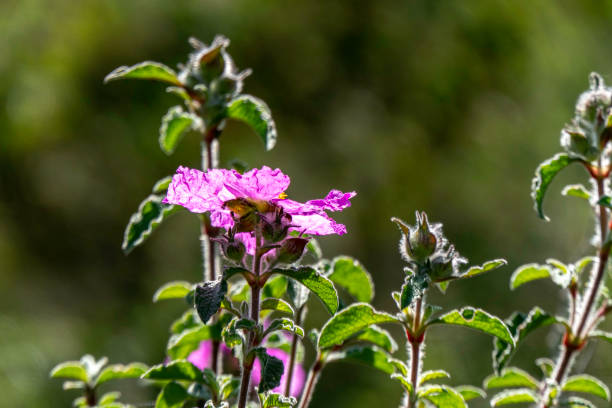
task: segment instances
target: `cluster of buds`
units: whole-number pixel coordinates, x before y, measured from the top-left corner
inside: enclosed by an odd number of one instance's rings
[[[581,94],[576,104],[575,115],[570,124],[566,125],[561,132],[561,145],[571,157],[577,158],[586,162],[591,162],[598,159],[601,155],[612,135],[612,88],[606,87],[602,77],[596,73],[590,73],[590,89]]]
[[[398,218],[391,218],[397,224],[402,234],[399,247],[402,257],[408,264],[407,272],[417,275],[426,275],[432,282],[441,282],[460,275],[459,268],[468,261],[461,257],[443,235],[441,224],[430,224],[425,213],[416,212],[416,226],[410,226]]]
[[[242,262],[248,250],[242,240],[251,241],[260,235],[263,242],[261,247],[265,250],[275,250],[270,256],[270,262],[286,264],[297,262],[302,256],[309,239],[301,236],[290,236],[292,216],[281,207],[269,202],[244,198],[227,201],[224,206],[230,210],[235,224],[227,233],[218,240],[227,259],[238,263]],[[244,233],[240,239],[235,235],[240,233]]]
[[[241,93],[243,86],[243,81],[251,72],[250,70],[238,71],[231,57],[226,50],[230,42],[225,36],[216,36],[211,44],[207,45],[199,40],[191,37],[189,41],[195,51],[190,54],[188,62],[180,67],[179,79],[198,106],[196,108],[207,114],[205,119],[208,125],[218,123],[226,103]]]

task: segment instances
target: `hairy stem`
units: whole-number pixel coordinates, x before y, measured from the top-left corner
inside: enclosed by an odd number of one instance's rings
[[[249,391],[250,380],[253,367],[254,359],[248,359],[247,356],[250,351],[256,346],[257,339],[255,334],[252,330],[249,335],[248,346],[243,356],[243,366],[238,404],[238,408],[245,408]],[[257,324],[259,324],[260,304],[260,294],[261,288],[259,283],[259,279],[256,279],[251,285],[251,300],[250,317]],[[256,233],[256,243],[255,254],[253,258],[253,274],[258,278],[261,271],[261,263],[262,253],[260,250],[259,243],[260,237]]]
[[[320,376],[322,370],[325,364],[322,354],[318,353],[316,360],[309,372],[304,392],[298,408],[307,408],[311,401],[312,395]]]
[[[407,408],[413,408],[416,404],[416,395],[420,371],[421,360],[422,356],[421,349],[424,337],[425,336],[416,334],[420,332],[421,318],[421,313],[423,298],[421,297],[416,300],[415,310],[413,319],[412,332],[416,336],[414,336],[408,332],[408,341],[410,345],[411,355],[411,362],[410,381],[414,391],[407,397]]]
[[[204,216],[201,220],[202,253],[204,266],[203,277],[203,281],[212,281],[216,279],[219,274],[220,264],[220,260],[215,243],[212,241],[207,228],[207,222]],[[204,171],[218,167],[219,145],[216,135],[216,127],[204,132],[202,144],[202,167]],[[222,365],[219,340],[213,339],[212,352],[212,365],[211,369],[218,375],[222,373]],[[213,324],[217,321],[215,317]]]
[[[291,347],[290,358],[288,364],[287,377],[286,384],[284,392],[285,396],[290,396],[291,387],[296,358],[298,341],[299,339],[297,334],[293,334],[292,342]],[[295,323],[299,326],[302,324],[302,317],[304,305],[297,310],[296,319]]]
[[[563,341],[562,348],[553,372],[552,378],[556,384],[561,384],[568,374],[576,352],[583,348],[590,331],[594,326],[585,327],[591,316],[593,308],[602,284],[610,251],[610,245],[604,245],[607,237],[608,227],[608,212],[607,208],[603,206],[599,206],[599,211],[598,218],[599,224],[600,246],[598,253],[599,260],[597,265],[592,271],[587,287],[587,293],[584,299],[580,305],[580,310],[572,320],[575,320],[574,325],[567,329]],[[598,194],[598,201],[606,195],[604,178],[600,177],[602,165],[600,160],[598,166],[598,171],[596,179]],[[542,408],[549,408],[548,402],[543,397],[540,406]],[[544,386],[543,393],[548,390]]]

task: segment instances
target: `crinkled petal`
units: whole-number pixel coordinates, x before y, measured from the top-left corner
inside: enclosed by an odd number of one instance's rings
[[[342,235],[346,233],[346,227],[342,224],[336,223],[335,221],[325,214],[320,214],[297,215],[293,215],[291,224],[294,226],[293,229],[306,234],[317,235],[328,235],[333,234]]]
[[[337,190],[331,190],[324,199],[309,200],[306,204],[318,207],[323,210],[336,211],[340,211],[351,206],[350,199],[356,195],[356,191],[345,193],[341,191]]]
[[[206,172],[181,166],[177,169],[177,173],[173,176],[172,181],[168,188],[167,194],[163,202],[170,204],[180,205],[193,212],[200,213],[217,210],[221,210],[225,197],[229,196],[228,192],[223,192],[224,188],[223,181],[225,177],[225,171],[217,169]]]
[[[272,169],[264,165],[261,169],[253,169],[242,175],[239,174],[235,177],[225,181],[225,185],[227,189],[238,197],[251,198],[257,200],[271,200],[276,198],[287,189],[290,183],[290,178],[279,169]]]

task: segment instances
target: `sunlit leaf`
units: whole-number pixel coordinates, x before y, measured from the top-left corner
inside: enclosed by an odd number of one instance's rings
[[[173,281],[165,284],[158,289],[155,293],[153,297],[153,302],[169,299],[184,299],[187,294],[193,289],[193,285],[191,283],[184,281]]]
[[[266,150],[270,150],[276,145],[277,133],[275,124],[268,107],[263,101],[250,95],[242,95],[231,102],[227,110],[227,116],[228,118],[242,121],[249,125],[262,140],[265,144]]]
[[[491,400],[491,406],[494,407],[511,404],[524,403],[530,403],[537,402],[537,398],[535,394],[532,390],[526,389],[518,389],[512,390],[504,391],[495,395]]]
[[[382,371],[388,374],[392,374],[395,370],[395,366],[389,362],[389,355],[385,351],[374,346],[353,346],[338,352],[333,352],[328,355],[327,360],[328,362],[339,361],[346,361],[365,365]]]
[[[334,314],[338,308],[338,298],[336,290],[331,281],[317,272],[316,270],[310,267],[300,267],[302,268],[284,269],[275,269],[271,272],[284,275],[297,281],[306,287],[321,300],[331,314]]]
[[[146,61],[130,67],[126,66],[120,66],[107,75],[104,80],[105,83],[116,80],[123,79],[131,79],[152,80],[164,82],[176,86],[182,86],[175,72],[171,68],[156,62]]]
[[[550,159],[540,164],[536,170],[531,189],[532,193],[531,194],[535,204],[535,209],[539,217],[545,220],[550,220],[544,214],[542,206],[545,194],[551,182],[558,173],[570,164],[580,159],[570,158],[566,153],[559,153]]]
[[[570,376],[564,383],[562,387],[562,391],[567,391],[587,393],[594,395],[606,400],[610,400],[610,392],[607,386],[600,380],[592,376],[585,374]]]
[[[168,155],[173,153],[185,134],[186,134],[191,130],[199,129],[201,130],[203,126],[201,119],[194,114],[187,112],[185,112],[181,106],[176,106],[169,109],[167,113],[162,118],[162,123],[159,132],[159,144],[162,151]]]
[[[511,388],[516,387],[537,389],[538,383],[530,374],[516,367],[505,368],[499,375],[491,375],[484,380],[484,387],[488,389],[495,388]]]
[[[514,341],[509,330],[503,322],[498,318],[482,310],[471,307],[465,307],[459,310],[454,310],[443,315],[432,321],[431,324],[446,324],[463,326],[478,330],[496,337],[504,341],[514,344]]]
[[[359,302],[369,302],[373,299],[374,293],[374,289],[372,279],[370,275],[364,267],[356,259],[345,256],[335,258],[332,262],[331,272],[328,276],[334,283],[342,287]]]

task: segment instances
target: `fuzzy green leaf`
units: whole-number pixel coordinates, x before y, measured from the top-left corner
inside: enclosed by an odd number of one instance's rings
[[[419,385],[425,384],[424,383],[432,380],[444,378],[449,379],[451,375],[447,372],[443,370],[428,370],[430,371],[425,371],[420,375],[419,380]]]
[[[132,215],[125,230],[122,248],[125,253],[128,253],[136,247],[142,244],[161,223],[168,217],[181,209],[181,207],[162,203],[164,196],[152,194],[147,197],[139,206],[138,211]]]
[[[567,196],[572,196],[588,200],[590,200],[590,192],[581,184],[575,184],[571,185],[567,185],[562,191],[562,195]]]
[[[280,394],[272,393],[267,393],[264,398],[263,403],[263,408],[290,408],[297,404],[297,400],[293,397],[286,397]]]
[[[612,333],[599,330],[595,330],[591,332],[590,337],[592,338],[596,338],[612,343]]]
[[[465,307],[461,309],[449,312],[432,321],[432,324],[447,324],[464,326],[481,331],[501,339],[514,345],[514,341],[509,330],[503,322],[498,318],[482,310],[471,307]]]
[[[494,340],[493,367],[497,374],[506,366],[515,350],[516,346],[525,339],[527,335],[538,328],[555,323],[559,320],[538,307],[534,307],[528,314],[516,312],[506,321],[508,327],[515,341],[515,346],[511,343],[498,338]]]
[[[195,115],[184,111],[181,106],[174,106],[163,116],[161,126],[159,132],[159,142],[161,150],[168,155],[172,154],[186,133],[191,130],[202,128],[201,120]]]
[[[551,267],[547,265],[542,265],[534,263],[530,263],[522,266],[515,270],[511,277],[510,282],[510,288],[515,289],[525,283],[535,280],[540,279],[549,278],[551,274]]]
[[[460,278],[471,277],[485,273],[498,268],[507,264],[507,261],[504,259],[496,259],[485,262],[482,266],[473,266],[468,269]]]
[[[148,369],[147,365],[140,363],[136,362],[125,365],[120,364],[110,365],[104,368],[98,377],[96,381],[96,386],[108,381],[116,379],[135,378],[140,378]]]
[[[254,350],[260,362],[261,368],[261,380],[259,386],[258,392],[262,393],[275,388],[279,386],[284,369],[283,362],[279,359],[266,353],[266,348],[261,347]]]
[[[273,298],[267,298],[262,301],[261,306],[261,310],[270,310],[275,311],[280,313],[284,313],[292,316],[294,315],[294,311],[290,304],[285,301],[281,299]]]
[[[181,381],[204,382],[204,379],[202,371],[190,362],[185,360],[176,360],[166,364],[161,364],[153,366],[143,374],[141,378],[150,380],[171,381]]]
[[[227,110],[227,116],[228,118],[242,121],[249,125],[262,140],[265,144],[266,150],[270,150],[276,145],[277,133],[275,124],[268,107],[263,101],[250,95],[242,95],[231,102]]]
[[[181,408],[186,400],[189,396],[186,390],[179,383],[171,382],[166,384],[158,395],[157,400],[156,398],[155,408]]]
[[[535,205],[535,209],[539,217],[547,221],[550,220],[545,215],[542,207],[545,194],[551,182],[558,173],[570,164],[579,160],[575,158],[570,158],[566,153],[560,153],[540,164],[536,170],[535,175],[532,182],[531,193]]]
[[[166,192],[168,188],[172,181],[172,176],[167,176],[157,181],[154,185],[152,191],[155,194],[161,194]]]
[[[371,302],[374,295],[374,289],[372,279],[370,275],[364,267],[356,260],[346,256],[336,257],[332,262],[331,273],[328,277],[336,284],[344,288],[357,302]]]
[[[536,365],[539,367],[544,377],[546,377],[546,378],[551,376],[554,369],[555,363],[551,359],[545,358],[539,358],[535,360]]]
[[[569,397],[566,401],[562,401],[560,402],[560,406],[566,408],[597,408],[593,403],[588,400],[581,398],[573,396],[574,397]]]
[[[484,380],[484,386],[486,389],[497,388],[508,388],[517,387],[537,389],[538,383],[530,374],[516,367],[510,367],[503,370],[500,375],[491,375]]]
[[[367,342],[378,346],[390,353],[394,353],[397,349],[397,345],[395,341],[389,332],[375,325],[366,328],[356,335],[352,340],[359,341]]]
[[[172,335],[168,341],[167,350],[168,356],[175,360],[187,358],[190,353],[198,348],[202,341],[211,339],[215,337],[215,328],[212,326],[199,325],[185,330],[181,333]]]
[[[227,291],[227,282],[223,279],[220,280],[205,282],[201,285],[197,285],[195,292],[195,306],[198,314],[202,322],[206,324],[211,317],[219,311],[223,299]]]
[[[395,373],[396,374],[391,374],[390,378],[400,382],[402,386],[409,394],[413,392],[413,387],[409,379],[402,375]]]
[[[468,385],[458,386],[454,387],[456,391],[460,393],[463,397],[466,402],[472,399],[479,398],[486,398],[486,392],[480,388]]]
[[[584,374],[569,377],[564,383],[562,387],[562,391],[567,391],[587,393],[594,395],[606,400],[610,400],[610,392],[607,386],[603,382],[592,376]]]
[[[331,314],[335,314],[339,305],[337,292],[331,281],[317,272],[316,270],[310,267],[299,267],[301,268],[283,269],[274,269],[272,273],[282,274],[297,281],[306,287],[321,300]]]
[[[374,346],[354,346],[338,352],[333,352],[328,355],[327,360],[328,362],[339,361],[343,361],[361,364],[380,370],[388,374],[391,374],[395,372],[395,367],[389,360],[389,356],[385,351]]]
[[[123,79],[131,79],[152,80],[164,82],[176,86],[182,86],[175,72],[171,68],[156,62],[146,61],[130,67],[126,66],[120,66],[107,75],[104,80],[105,83],[116,80]]]
[[[389,322],[397,322],[397,319],[388,314],[376,311],[370,304],[359,303],[351,305],[334,316],[323,326],[318,341],[318,348],[321,350],[329,348],[340,344],[365,328],[372,325]]]
[[[54,367],[51,372],[50,375],[51,378],[64,378],[82,381],[82,382],[87,383],[89,379],[87,373],[85,369],[80,361],[68,361],[59,364]]]
[[[153,297],[153,302],[169,299],[184,299],[187,294],[193,289],[193,285],[191,283],[184,281],[173,281],[165,284],[158,289],[155,293]]]
[[[494,407],[511,404],[524,403],[530,403],[537,402],[537,398],[534,392],[528,389],[518,389],[514,390],[510,390],[504,391],[495,395],[491,400],[491,406]]]
[[[102,395],[99,400],[99,405],[102,406],[106,406],[106,405],[114,402],[121,397],[121,393],[117,391],[113,391],[115,392],[109,392]]]
[[[281,318],[271,321],[269,328],[265,330],[264,336],[277,330],[284,330],[302,337],[304,336],[304,332],[303,328],[295,324],[292,319],[286,318]]]
[[[437,407],[442,408],[466,408],[468,407],[462,395],[451,387],[444,385],[426,385],[421,387],[418,393],[418,397],[421,399],[426,399]]]

